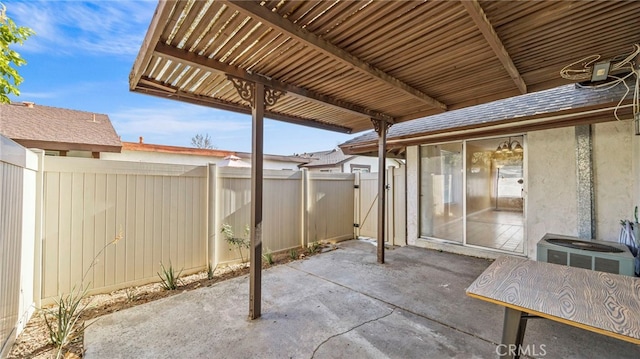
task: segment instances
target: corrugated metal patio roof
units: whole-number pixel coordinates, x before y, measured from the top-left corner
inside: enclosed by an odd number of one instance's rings
[[[250,113],[250,106],[242,100],[226,74],[252,81],[258,81],[274,89],[286,91],[286,95],[266,111],[266,116],[274,119],[351,133],[372,129],[371,118],[400,122],[526,93],[547,89],[571,82],[560,77],[559,72],[563,67],[589,55],[600,54],[605,59],[628,54],[640,40],[637,27],[640,17],[640,2],[526,1],[513,2],[467,1],[198,1],[160,1],[141,50],[130,75],[130,88],[134,91],[234,111]]]

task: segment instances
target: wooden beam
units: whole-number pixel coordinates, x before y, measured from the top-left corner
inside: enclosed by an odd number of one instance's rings
[[[136,87],[151,59],[152,53],[149,49],[159,42],[163,30],[162,26],[167,23],[176,2],[172,1],[160,0],[156,8],[153,18],[134,63],[133,67],[129,76],[129,86],[131,91]],[[176,14],[174,12],[174,16],[178,16],[179,12]]]
[[[477,0],[461,0],[461,2],[492,49],[515,84],[522,94],[527,93],[527,86],[496,32]]]
[[[149,84],[157,81],[146,78],[142,78],[139,85],[133,91],[158,97],[171,99],[193,104],[246,114],[251,114],[251,110],[250,106],[227,102],[212,97],[196,95],[191,93],[185,92],[163,85],[166,89],[161,89],[157,84],[151,85]],[[319,121],[309,118],[303,118],[286,115],[267,110],[265,110],[265,117],[284,122],[320,129],[349,134],[353,132],[351,128]],[[148,86],[141,86],[145,84]]]
[[[351,103],[337,99],[308,90],[265,77],[254,73],[249,73],[244,69],[237,67],[184,50],[173,47],[162,43],[158,43],[155,48],[154,55],[168,59],[175,62],[185,64],[200,69],[204,71],[228,74],[249,81],[263,84],[274,89],[286,92],[289,94],[306,100],[365,117],[378,119],[393,123],[395,122],[393,117],[389,115]],[[164,83],[159,85],[167,87]]]
[[[447,110],[447,105],[431,97],[417,89],[377,68],[346,51],[336,46],[323,38],[312,33],[307,30],[296,25],[267,8],[254,1],[238,0],[222,0],[221,2],[234,9],[270,27],[274,28],[295,39],[323,53],[333,59],[343,63],[355,70],[373,78],[385,84],[412,96],[417,99],[429,105],[442,111]]]

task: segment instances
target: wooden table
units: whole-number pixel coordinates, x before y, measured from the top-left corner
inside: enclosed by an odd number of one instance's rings
[[[508,256],[499,257],[468,287],[466,292],[469,296],[504,306],[505,310],[501,350],[496,352],[503,358],[519,358],[518,350],[506,350],[510,348],[520,348],[526,327],[526,321],[533,316],[542,317],[634,343],[640,344],[640,278],[582,269]]]

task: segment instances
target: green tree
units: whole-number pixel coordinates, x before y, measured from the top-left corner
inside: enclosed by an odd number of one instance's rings
[[[0,2],[0,104],[5,103],[10,103],[9,95],[14,93],[17,97],[20,93],[18,87],[23,80],[15,67],[23,65],[27,62],[21,57],[19,53],[9,47],[14,44],[21,44],[34,33],[32,29],[25,27],[17,26],[12,19],[6,15],[6,6]]]

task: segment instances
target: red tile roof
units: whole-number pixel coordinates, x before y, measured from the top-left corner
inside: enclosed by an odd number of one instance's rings
[[[215,149],[206,149],[187,147],[153,144],[130,142],[122,142],[122,149],[132,151],[154,152],[165,153],[183,154],[218,157],[224,157],[235,154],[235,152]]]
[[[232,155],[234,155],[244,159],[251,159],[251,153],[212,149],[205,149],[167,145],[151,144],[140,142],[122,142],[122,149],[129,151],[154,152],[205,156],[220,157],[226,157]],[[263,157],[267,160],[286,162],[308,163],[310,159],[294,155],[293,156],[277,155],[264,154]]]
[[[52,107],[23,102],[0,105],[0,133],[26,147],[35,147],[50,150],[79,150],[97,152],[120,152],[121,142],[107,115],[75,110]]]

